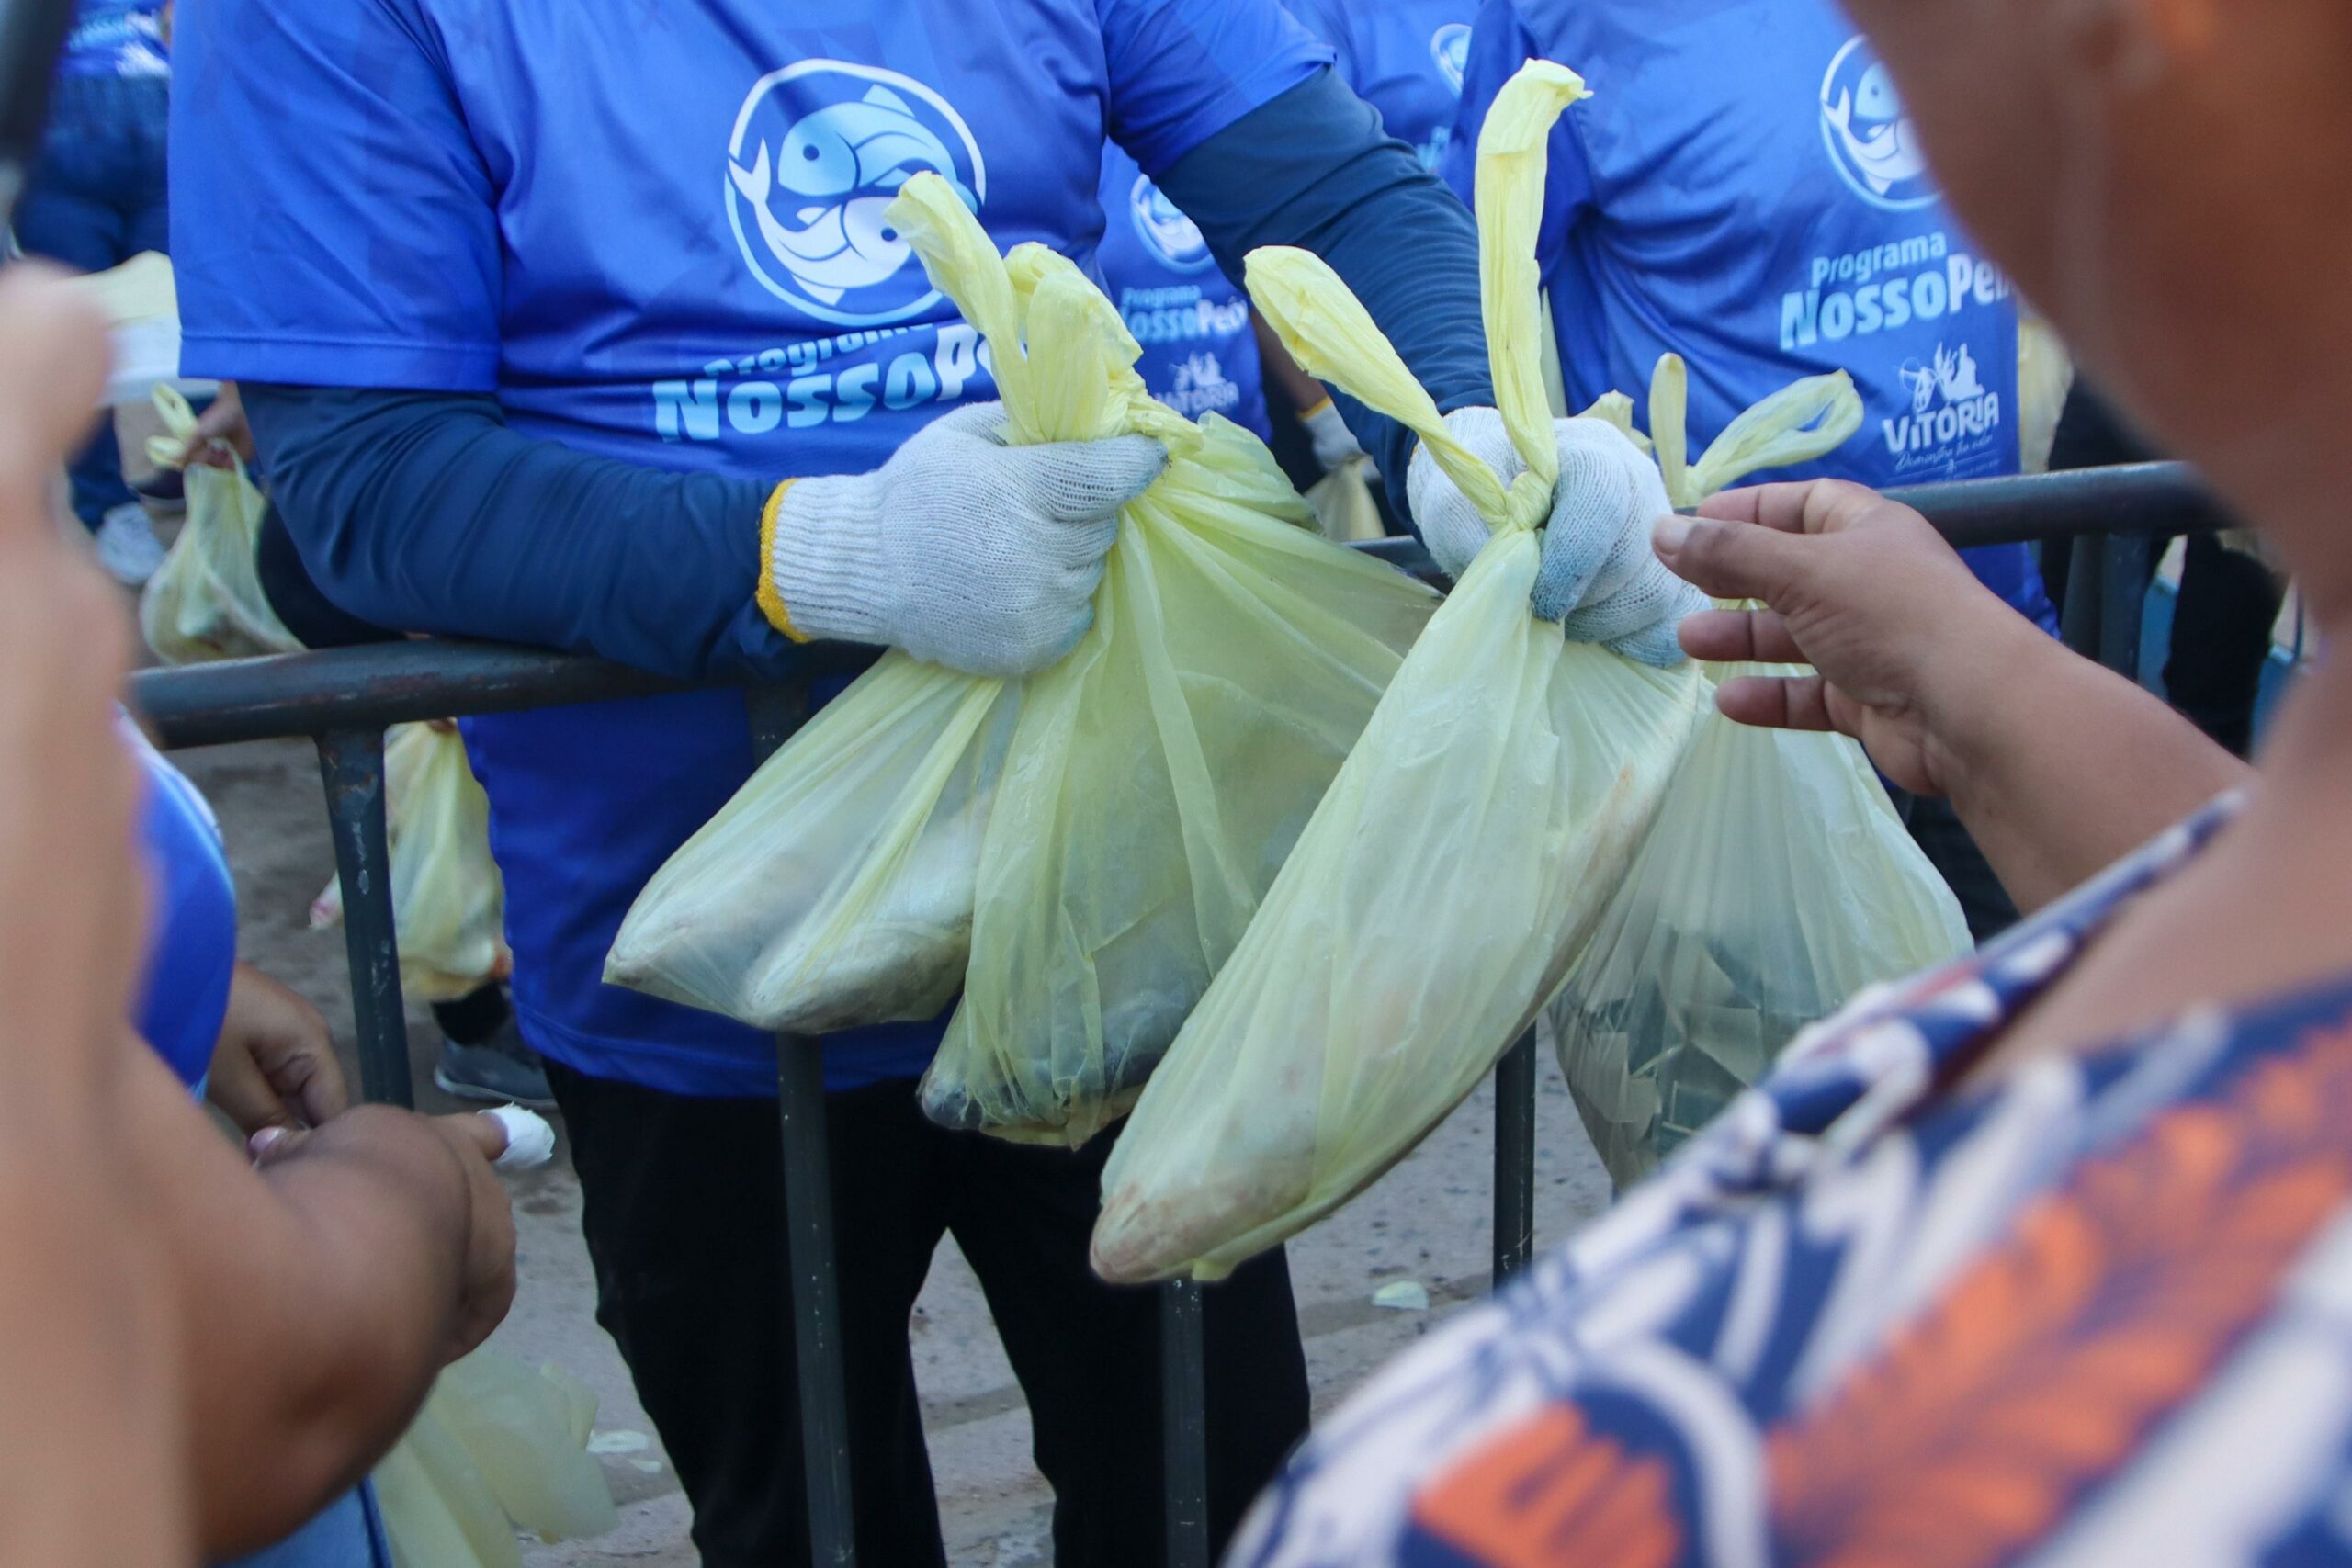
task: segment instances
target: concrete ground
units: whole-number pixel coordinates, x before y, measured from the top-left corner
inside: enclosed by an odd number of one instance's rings
[[[1401,1165],[1344,1211],[1291,1244],[1290,1254],[1318,1414],[1341,1399],[1371,1371],[1455,1307],[1487,1290],[1490,1230],[1492,1087],[1482,1089]],[[602,1401],[594,1444],[621,1509],[621,1528],[601,1540],[528,1547],[534,1568],[626,1563],[677,1568],[695,1562],[683,1496],[611,1343],[593,1323],[593,1282],[578,1227],[580,1191],[562,1150],[552,1166],[512,1180],[520,1237],[520,1296],[492,1344],[530,1362],[553,1361],[583,1381]],[[1001,1566],[1050,1563],[1049,1494],[1029,1461],[1028,1417],[974,1280],[951,1242],[943,1247],[911,1325],[918,1372],[952,1562]],[[272,742],[181,754],[179,759],[219,809],[243,904],[242,953],[296,987],[325,1010],[348,1052],[351,1014],[341,934],[307,930],[307,908],[333,869],[314,755],[304,742]],[[1607,1202],[1609,1189],[1547,1051],[1542,1065],[1537,1162],[1539,1244],[1555,1244]],[[435,1035],[421,1008],[410,1019],[411,1049],[424,1109],[458,1110],[429,1084]],[[1374,1304],[1374,1291],[1398,1280],[1424,1285],[1432,1305],[1426,1311],[1396,1311]]]

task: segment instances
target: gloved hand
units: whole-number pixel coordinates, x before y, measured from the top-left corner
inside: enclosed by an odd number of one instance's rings
[[[1313,454],[1319,469],[1328,474],[1366,455],[1329,396],[1300,413],[1300,421],[1311,441]]]
[[[1116,510],[1148,488],[1167,465],[1167,452],[1156,439],[1132,434],[1095,442],[1005,446],[1001,405],[993,402],[960,408],[916,434],[877,470],[863,475],[804,479],[778,487],[763,521],[763,573],[758,599],[770,622],[797,640],[842,640],[900,647],[916,658],[977,674],[1012,677],[1040,670],[1073,649],[1092,622],[1091,600],[1116,533]]]
[[[1675,636],[1680,619],[1709,605],[1704,595],[1667,570],[1651,549],[1652,525],[1673,511],[1657,468],[1613,427],[1598,419],[1566,419],[1554,422],[1560,469],[1531,606],[1537,618],[1560,621],[1570,640],[1602,642],[1624,656],[1665,669],[1685,658]],[[1483,518],[1425,449],[1416,448],[1408,473],[1408,501],[1427,546],[1441,569],[1458,579],[1490,536]],[[1446,415],[1446,429],[1462,446],[1489,464],[1506,487],[1525,469],[1496,409],[1473,406]]]

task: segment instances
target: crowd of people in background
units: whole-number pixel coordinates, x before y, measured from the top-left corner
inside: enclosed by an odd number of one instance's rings
[[[1252,319],[1238,258],[1269,243],[1315,250],[1361,299],[1462,443],[1508,477],[1521,466],[1493,412],[1469,197],[1476,138],[1501,85],[1531,58],[1572,63],[1598,90],[1553,132],[1539,254],[1560,409],[1643,387],[1661,353],[1684,355],[1702,438],[1792,378],[1845,370],[1865,401],[1862,435],[1826,461],[1670,518],[1555,500],[1532,613],[1641,657],[1807,665],[1721,688],[1732,718],[1858,738],[1984,945],[1958,966],[1856,1000],[1619,1206],[1490,1303],[1467,1309],[1310,1431],[1306,1351],[1279,1248],[1204,1292],[1210,1530],[1239,1564],[1970,1562],[2343,1562],[2352,1419],[2352,1145],[2340,1131],[2352,1003],[2348,694],[2315,661],[2251,768],[2253,688],[2287,568],[2322,638],[2351,603],[2352,536],[2335,514],[2352,308],[2279,273],[2352,211],[2352,17],[2328,0],[1030,0],[989,10],[867,0],[824,17],[736,0],[639,7],[364,0],[85,0],[14,233],[22,251],[90,271],[164,249],[175,258],[187,373],[225,384],[201,437],[243,443],[270,489],[261,577],[284,624],[310,647],[443,633],[588,651],[680,678],[786,674],[812,640],[897,647],[990,675],[1049,664],[1084,633],[1115,513],[1166,462],[1149,439],[1005,446],[974,337],[869,207],[919,168],[948,178],[1001,247],[1034,239],[1090,262],[1137,341],[1154,396],[1269,437],[1301,485],[1363,483],[1457,576],[1485,532],[1397,422],[1314,383]],[[0,893],[11,894],[0,1169],[0,1561],[388,1564],[368,1472],[447,1364],[489,1335],[515,1288],[502,1120],[352,1106],[318,1012],[236,956],[235,895],[205,805],[118,710],[128,640],[119,599],[162,555],[96,402],[101,333],[30,265],[0,281]],[[514,977],[443,1010],[445,1089],[559,1107],[569,1128],[599,1308],[687,1495],[706,1563],[808,1562],[787,1305],[772,1043],[750,1029],[600,983],[615,929],[645,879],[750,776],[753,748],[739,698],[695,693],[467,721],[507,893]],[[852,1031],[823,1042],[857,1550],[876,1564],[945,1562],[906,1327],[941,1238],[971,1260],[1029,1404],[1064,1568],[1163,1560],[1159,1304],[1087,1267],[1107,1136],[1070,1153],[938,1128],[914,1100],[945,1021]],[[2020,472],[2026,299],[2096,378],[2050,460],[2186,456],[2253,532],[2191,547],[2171,677],[2196,724],[2058,641],[2057,564],[2019,545],[1957,555],[1884,489]],[[61,465],[93,551],[58,537],[47,490]],[[1624,578],[1568,570],[1647,538]]]

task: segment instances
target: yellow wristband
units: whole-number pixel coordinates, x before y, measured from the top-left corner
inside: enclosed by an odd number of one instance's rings
[[[812,640],[794,626],[788,610],[775,586],[773,564],[775,557],[776,526],[781,501],[796,480],[788,479],[776,486],[765,502],[761,515],[759,576],[754,598],[765,617],[776,629],[794,642],[806,643]]]

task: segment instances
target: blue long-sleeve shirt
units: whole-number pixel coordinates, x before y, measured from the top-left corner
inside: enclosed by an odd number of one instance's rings
[[[383,626],[560,647],[681,676],[780,674],[792,665],[794,646],[773,629],[752,600],[759,567],[756,520],[775,477],[670,472],[578,450],[513,430],[496,395],[260,385],[246,385],[243,398],[283,514],[312,577],[341,608]],[[1444,410],[1492,400],[1478,302],[1475,234],[1466,211],[1332,74],[1320,72],[1205,142],[1170,169],[1160,183],[1200,226],[1221,266],[1237,278],[1248,251],[1271,243],[1300,244],[1325,256],[1372,311]],[[1343,397],[1340,407],[1384,473],[1401,482],[1411,452],[1411,433]]]
[[[1443,167],[1460,192],[1474,188],[1476,138],[1502,87],[1531,57],[1565,62],[1586,75],[1594,90],[1554,128],[1538,247],[1569,407],[1580,409],[1611,389],[1643,398],[1657,358],[1671,350],[1688,360],[1690,438],[1698,452],[1747,407],[1799,378],[1845,370],[1866,407],[1862,429],[1840,449],[1805,466],[1755,476],[1756,481],[1826,476],[1882,487],[2016,473],[2019,466],[2018,301],[2009,282],[1958,225],[1935,184],[1892,80],[1836,0],[1735,0],[1684,9],[1665,28],[1650,0],[1486,0],[1467,52],[1460,118]],[[1980,578],[2031,619],[2056,624],[2029,546],[2007,544],[1967,553]]]
[[[1113,140],[1195,220],[1227,268],[1261,243],[1303,243],[1332,260],[1446,408],[1489,399],[1469,216],[1327,71],[1328,53],[1269,0],[1023,0],[980,22],[950,0],[853,0],[835,16],[736,0],[637,13],[450,0],[184,0],[173,181],[187,370],[238,378],[299,553],[330,600],[370,623],[584,649],[681,676],[786,672],[797,655],[753,607],[760,502],[786,477],[870,469],[944,407],[994,394],[977,341],[878,217],[907,174],[924,168],[953,181],[1001,245],[1038,239],[1086,260],[1100,231],[1094,151]],[[772,1093],[772,1045],[752,1031],[600,984],[609,938],[646,877],[749,777],[751,744],[740,696],[718,693],[486,718],[467,727],[508,887],[517,1018],[535,1046],[580,1070],[698,1095]],[[836,1087],[920,1071],[939,1031],[910,1024],[827,1041],[828,1080]],[[1408,439],[1355,410],[1360,437],[1401,479]]]

